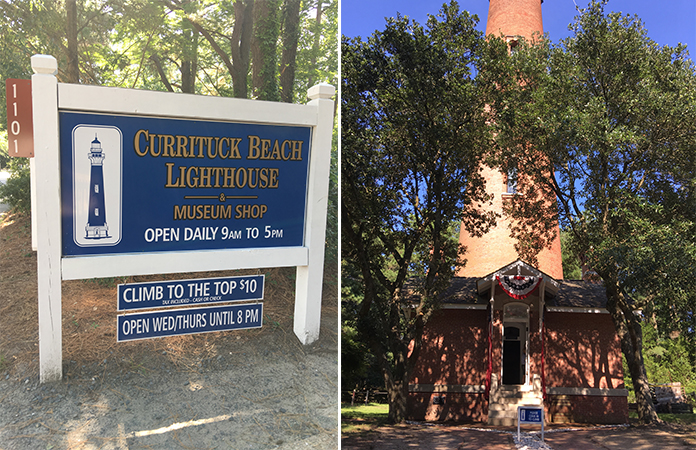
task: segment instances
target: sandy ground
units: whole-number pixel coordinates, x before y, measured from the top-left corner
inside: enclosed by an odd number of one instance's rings
[[[31,252],[27,218],[6,216],[0,224],[0,449],[334,449],[338,447],[338,300],[335,273],[324,286],[320,340],[308,346],[302,346],[292,331],[294,269],[271,269],[259,271],[266,274],[263,328],[129,342],[115,343],[116,287],[113,280],[63,282],[63,381],[40,385],[38,369],[35,253]]]

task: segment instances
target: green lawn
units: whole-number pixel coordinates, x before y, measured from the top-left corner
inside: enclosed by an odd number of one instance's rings
[[[662,413],[658,413],[658,415],[664,422],[680,425],[685,425],[692,424],[696,423],[696,414],[676,414]],[[629,411],[629,419],[638,419],[637,411]]]
[[[344,406],[341,407],[341,429],[343,433],[363,431],[380,426],[386,422],[388,415],[388,404],[383,404],[369,403],[368,405]]]

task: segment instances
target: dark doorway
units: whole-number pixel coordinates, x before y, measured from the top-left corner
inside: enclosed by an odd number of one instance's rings
[[[503,384],[510,384],[515,385],[522,384],[520,370],[521,366],[520,355],[520,341],[504,341],[503,350]]]
[[[522,346],[520,328],[513,326],[504,328],[503,357],[503,384],[510,385],[517,385],[524,384],[524,377],[523,368],[524,362],[522,359]]]

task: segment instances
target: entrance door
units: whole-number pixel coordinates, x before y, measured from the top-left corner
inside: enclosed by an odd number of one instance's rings
[[[504,330],[503,353],[503,384],[512,385],[518,385],[525,384],[525,376],[526,360],[524,350],[526,338],[523,337],[526,330],[526,324],[511,324],[505,324]]]
[[[503,323],[504,327],[503,343],[502,380],[503,384],[514,385],[524,385],[529,383],[528,376],[528,363],[527,352],[529,343],[528,340],[529,305],[522,303],[515,302],[504,305]]]

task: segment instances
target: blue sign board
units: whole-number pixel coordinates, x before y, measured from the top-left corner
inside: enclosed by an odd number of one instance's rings
[[[150,252],[299,246],[303,246],[311,127],[267,125],[68,112],[60,112],[61,184],[63,256]]]
[[[542,417],[542,413],[543,409],[540,407],[518,407],[519,423],[536,423],[541,424],[543,420]]]
[[[240,329],[261,328],[263,319],[263,303],[254,303],[211,307],[191,308],[172,310],[163,310],[151,312],[126,314],[117,316],[117,341],[119,342],[160,337]]]
[[[166,307],[178,307],[188,305],[199,305],[226,302],[263,299],[265,275],[253,275],[229,277],[168,281],[143,283],[118,284],[118,311]]]

